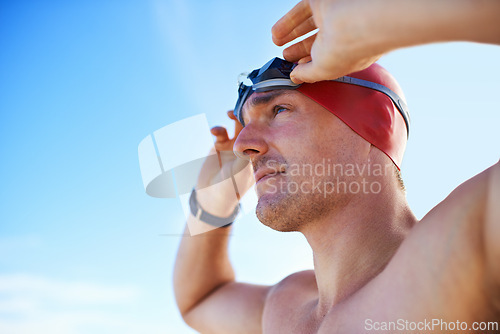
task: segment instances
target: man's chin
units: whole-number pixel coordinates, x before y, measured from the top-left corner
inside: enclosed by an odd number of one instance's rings
[[[256,213],[257,217],[262,224],[269,227],[274,230],[282,232],[286,232],[297,231],[297,227],[290,223],[296,220],[288,216],[291,212],[286,209],[286,205],[284,200],[277,198],[279,194],[265,194],[260,196],[256,208]]]

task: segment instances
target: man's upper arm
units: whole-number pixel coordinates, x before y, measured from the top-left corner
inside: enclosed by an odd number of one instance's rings
[[[500,162],[490,168],[488,171],[487,191],[485,211],[484,232],[485,247],[486,253],[486,263],[493,279],[493,284],[495,284],[499,294],[497,294],[499,306],[500,306],[500,241]]]
[[[232,282],[224,285],[212,292],[184,316],[186,323],[193,328],[204,334],[217,333],[215,334],[254,333],[262,333],[262,318],[264,306],[268,293],[271,287]]]
[[[469,180],[465,184],[469,183],[468,191],[464,192],[468,202],[472,203],[472,207],[478,208],[477,214],[470,215],[464,214],[468,219],[468,225],[472,227],[466,231],[479,231],[480,249],[481,262],[484,266],[484,274],[486,287],[491,302],[495,304],[500,312],[500,209],[500,161],[486,170]],[[463,208],[468,205],[464,202],[458,202]]]

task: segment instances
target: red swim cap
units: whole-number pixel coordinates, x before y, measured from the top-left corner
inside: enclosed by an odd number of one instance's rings
[[[359,135],[386,154],[394,163],[400,169],[407,140],[407,130],[404,119],[389,97],[382,93],[372,89],[334,81],[322,81],[314,83],[304,83],[297,90],[321,105],[334,114]],[[390,89],[404,99],[403,91],[393,76],[386,70],[378,64],[373,64],[366,69],[348,75],[352,77],[377,83]]]

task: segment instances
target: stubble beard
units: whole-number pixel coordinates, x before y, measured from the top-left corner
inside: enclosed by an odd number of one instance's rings
[[[265,225],[275,230],[283,232],[301,231],[308,225],[313,224],[318,221],[327,216],[334,210],[336,201],[333,195],[325,196],[323,193],[305,192],[300,191],[292,193],[286,191],[278,191],[274,193],[265,193],[259,198],[256,210],[257,218]],[[290,180],[287,175],[283,175],[285,178],[284,182],[296,182],[300,185],[308,180],[297,181],[299,180]]]

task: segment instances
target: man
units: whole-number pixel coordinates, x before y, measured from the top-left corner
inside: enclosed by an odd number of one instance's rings
[[[249,158],[253,166],[258,197],[257,216],[261,222],[278,231],[301,231],[313,248],[315,270],[293,274],[273,287],[258,286],[236,283],[226,250],[230,226],[196,237],[184,238],[180,246],[175,276],[175,289],[180,310],[188,324],[203,333],[359,333],[399,319],[414,323],[436,318],[446,322],[460,321],[471,325],[475,322],[496,320],[500,316],[498,255],[500,250],[495,240],[499,235],[499,225],[493,212],[500,187],[500,173],[498,165],[477,176],[457,189],[418,224],[408,205],[401,183],[394,171],[401,163],[408,127],[403,116],[406,108],[398,108],[395,103],[402,94],[394,79],[382,68],[376,64],[351,76],[368,86],[374,82],[383,86],[393,99],[376,89],[334,81],[285,87],[281,81],[277,87],[268,86],[261,92],[255,91],[237,104],[236,113],[244,127],[238,129],[236,141],[228,139],[224,129],[215,129],[217,150],[226,150],[234,143],[235,152]],[[230,217],[237,202],[214,196],[221,192],[220,188],[211,192],[197,191],[197,205],[215,217]],[[203,220],[195,217],[196,209],[187,224],[204,225]],[[250,182],[239,179],[238,190],[243,192]],[[267,81],[257,81],[252,86],[261,85]],[[375,123],[372,119],[383,119],[387,121]],[[225,193],[233,186],[228,181]],[[264,76],[262,70],[254,76]]]
[[[230,139],[223,128],[214,128],[212,132],[217,138],[216,149],[222,151],[233,150],[251,161],[254,170],[258,197],[257,216],[265,224],[278,231],[299,231],[304,234],[314,253],[314,270],[292,274],[274,286],[257,286],[235,282],[233,271],[228,259],[227,244],[231,226],[182,240],[175,269],[175,291],[180,311],[188,324],[202,333],[319,333],[406,332],[477,332],[499,332],[492,322],[500,320],[500,244],[500,213],[497,204],[500,199],[500,168],[497,164],[461,185],[419,222],[411,212],[397,174],[388,172],[400,166],[408,126],[397,100],[403,98],[398,86],[385,71],[376,65],[372,65],[363,72],[352,74],[354,78],[382,85],[396,95],[396,100],[379,90],[338,82],[330,83],[329,95],[343,90],[331,104],[319,92],[324,82],[292,89],[288,86],[254,90],[236,109],[242,125],[237,126],[234,138]],[[195,195],[196,205],[214,217],[232,217],[238,196],[227,197],[234,182],[224,182],[209,191],[199,190]],[[380,127],[365,119],[375,110],[385,110],[390,119]],[[249,169],[235,175],[238,192],[243,193],[249,186]],[[206,186],[216,177],[215,171],[200,174],[199,185]],[[335,173],[316,172],[315,166],[333,166]],[[201,225],[205,222],[194,215],[188,218],[188,224]],[[360,112],[364,117],[344,119]],[[368,191],[361,191],[362,185],[368,185]],[[491,327],[479,327],[491,321]],[[365,104],[373,108],[362,109]]]

